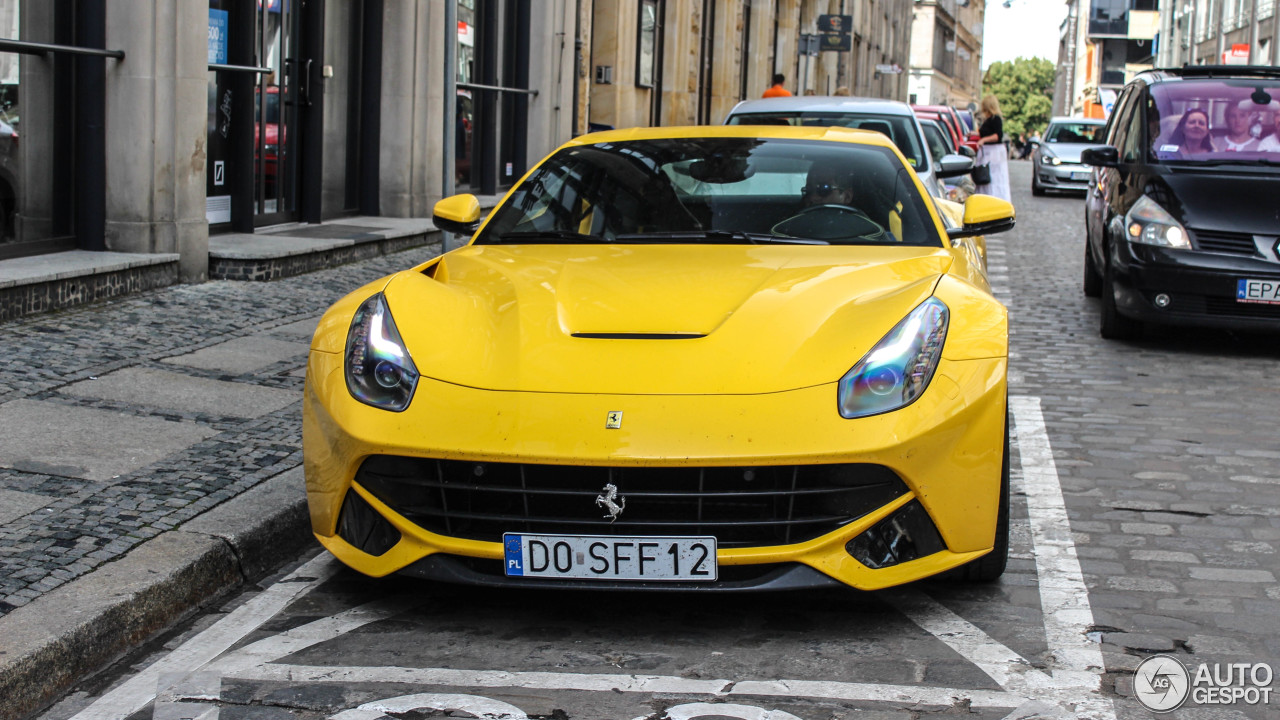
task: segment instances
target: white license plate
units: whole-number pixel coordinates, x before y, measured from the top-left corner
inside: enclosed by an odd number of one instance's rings
[[[609,580],[662,581],[715,581],[718,576],[716,556],[716,539],[712,537],[689,537],[541,535],[506,533],[504,537],[505,569],[506,576]]]
[[[1280,280],[1242,279],[1237,280],[1237,298],[1239,302],[1251,303],[1280,304]]]
[[[1078,172],[1071,172],[1071,180],[1076,181],[1089,181],[1091,173],[1088,171],[1080,171]]]

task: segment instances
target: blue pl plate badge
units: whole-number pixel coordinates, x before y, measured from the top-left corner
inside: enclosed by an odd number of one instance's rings
[[[505,548],[506,574],[509,576],[523,576],[523,568],[522,541],[520,536],[516,535],[506,536],[504,544]]]

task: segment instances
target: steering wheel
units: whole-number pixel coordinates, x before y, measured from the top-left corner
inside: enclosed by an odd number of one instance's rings
[[[874,242],[883,241],[885,229],[869,217],[864,211],[851,206],[840,204],[821,204],[805,208],[788,218],[776,224],[772,229],[773,234],[788,237],[803,237],[817,240],[836,241],[858,238]]]

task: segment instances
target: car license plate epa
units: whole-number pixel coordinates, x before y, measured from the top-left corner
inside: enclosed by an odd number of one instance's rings
[[[539,535],[508,533],[504,535],[505,575],[521,577],[648,581],[715,581],[718,577],[716,554],[716,541],[715,537]]]
[[[1237,301],[1248,303],[1280,304],[1280,280],[1244,279],[1237,279]]]

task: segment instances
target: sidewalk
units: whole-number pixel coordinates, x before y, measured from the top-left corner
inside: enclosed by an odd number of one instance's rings
[[[314,543],[308,528],[301,468],[301,393],[309,339],[322,311],[344,294],[387,274],[429,259],[441,251],[436,244],[266,283],[223,281],[167,287],[107,302],[0,323],[0,553],[0,718],[23,718],[47,704],[75,683],[233,588],[260,578],[293,553]]]

